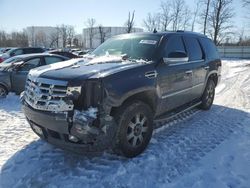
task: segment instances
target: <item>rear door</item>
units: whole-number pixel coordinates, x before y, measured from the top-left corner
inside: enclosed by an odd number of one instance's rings
[[[11,77],[12,90],[17,93],[21,93],[24,90],[27,76],[30,70],[37,67],[41,65],[41,59],[40,57],[36,57],[31,59],[30,59],[25,62],[19,67],[17,71],[13,71]]]
[[[192,82],[192,99],[197,99],[201,97],[203,90],[207,73],[208,73],[209,66],[206,63],[205,58],[205,54],[203,50],[197,37],[195,36],[184,36],[184,40],[188,55],[189,59],[189,62],[188,62],[192,67],[192,75],[193,73]]]
[[[157,66],[158,78],[158,84],[161,97],[161,102],[159,112],[163,113],[170,110],[185,104],[189,102],[191,97],[192,87],[192,75],[190,72],[190,64],[186,62],[178,62],[167,64],[162,62]],[[174,35],[169,38],[164,46],[164,49],[162,55],[163,57],[167,57],[172,52],[180,51],[182,52],[186,52],[182,37],[178,35]]]

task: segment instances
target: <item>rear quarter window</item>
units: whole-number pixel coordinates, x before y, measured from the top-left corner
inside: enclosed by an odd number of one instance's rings
[[[63,61],[65,60],[59,57],[45,57],[45,61],[46,65],[48,65],[59,62]]]
[[[199,39],[203,48],[205,52],[205,55],[207,59],[216,59],[220,58],[218,51],[215,45],[210,39],[206,38],[201,38]]]
[[[203,57],[203,53],[200,45],[198,40],[197,39],[197,38],[190,36],[185,36],[184,39],[188,54],[189,58],[189,61],[195,61],[204,59]]]

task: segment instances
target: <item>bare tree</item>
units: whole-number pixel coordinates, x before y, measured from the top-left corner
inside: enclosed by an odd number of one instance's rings
[[[93,18],[89,18],[86,23],[87,28],[88,26],[89,31],[88,36],[89,34],[88,38],[89,36],[89,44],[90,48],[93,48],[93,38],[96,33],[94,31],[94,27],[96,23],[96,20]]]
[[[238,33],[238,40],[237,45],[241,46],[244,40],[244,34],[245,30],[243,26],[240,31]]]
[[[128,18],[128,19],[125,24],[126,24],[127,28],[127,33],[131,33],[134,26],[135,10],[134,12],[133,10],[132,15],[131,14],[129,11]]]
[[[36,46],[40,46],[47,47],[47,38],[46,34],[42,31],[40,31],[36,33],[35,38],[35,42]]]
[[[75,35],[75,31],[73,26],[69,25],[65,25],[63,24],[59,27],[58,27],[59,29],[60,37],[62,41],[62,45],[64,49],[68,44],[71,48],[72,42],[72,41]],[[59,37],[57,36],[58,32],[57,34],[56,32],[55,37]]]
[[[160,28],[160,15],[156,13],[157,14],[154,14],[148,13],[146,19],[143,20],[143,25],[147,30],[148,31],[152,32],[154,29],[159,30]]]
[[[246,15],[247,14],[245,17],[247,22],[249,23],[250,18],[250,14],[249,10],[250,6],[250,0],[242,0],[243,4],[241,5],[247,9]]]
[[[211,5],[211,11],[209,15],[208,16],[208,20],[210,28],[210,34],[213,39],[214,42],[217,46],[226,36],[227,33],[228,35],[228,29],[232,27],[232,25],[230,25],[231,18],[233,17],[233,10],[231,6],[233,0],[212,0]]]
[[[3,47],[27,47],[28,45],[28,38],[25,32],[17,32],[7,33],[4,31],[0,31],[0,46]]]
[[[6,47],[7,45],[7,33],[4,31],[0,31],[0,46],[2,47]]]
[[[60,33],[60,28],[58,26],[55,28],[55,32],[51,33],[51,35],[49,37],[50,42],[49,43],[49,47],[54,47],[58,48],[59,47]]]
[[[186,4],[185,6],[185,1],[183,0],[174,0],[172,1],[173,13],[173,31],[175,31],[179,29],[184,16],[184,11]]]
[[[195,9],[193,13],[192,25],[191,30],[192,31],[194,31],[194,29],[196,21],[199,11],[200,10],[201,0],[196,0],[195,5],[196,3]]]
[[[183,30],[187,30],[187,29],[190,25],[191,15],[190,11],[191,12],[187,6],[186,6],[183,13],[183,21],[182,26]]]
[[[203,34],[206,35],[207,27],[207,23],[208,19],[209,11],[211,0],[203,0],[204,6],[205,6],[205,10],[203,12],[202,10],[201,17],[204,21],[203,22]]]
[[[250,5],[250,0],[242,0],[243,4],[246,5]]]
[[[70,47],[72,46],[72,43],[75,36],[75,30],[73,26],[68,26],[67,29],[67,40]]]
[[[35,30],[34,26],[31,26],[31,46],[35,46]]]
[[[162,1],[160,5],[160,19],[161,27],[163,28],[160,28],[164,31],[167,31],[167,29],[173,18],[173,16],[171,10],[172,6],[171,8],[171,2],[170,4],[169,0],[165,1]]]
[[[102,44],[105,40],[107,36],[107,31],[108,33],[107,29],[106,29],[101,25],[98,26],[100,40],[100,44]]]
[[[61,40],[62,40],[62,44],[63,48],[65,48],[67,44],[67,25],[62,24],[59,28],[60,32]]]

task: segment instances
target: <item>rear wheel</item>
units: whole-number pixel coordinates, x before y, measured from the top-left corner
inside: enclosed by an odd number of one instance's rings
[[[2,85],[0,85],[0,98],[5,98],[7,96],[8,92],[8,90],[6,89],[7,88]]]
[[[215,92],[215,84],[213,80],[209,79],[206,86],[205,90],[202,96],[202,100],[201,100],[202,102],[200,106],[201,109],[205,110],[209,110],[211,107],[213,103]]]
[[[115,118],[118,125],[116,136],[115,145],[113,149],[116,153],[121,154],[127,157],[134,157],[138,155],[143,152],[146,148],[151,138],[153,129],[153,113],[150,107],[146,104],[140,101],[133,101],[135,102],[128,103],[120,107],[115,114]]]

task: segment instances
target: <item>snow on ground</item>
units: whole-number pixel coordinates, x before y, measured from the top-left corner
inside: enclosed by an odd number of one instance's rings
[[[224,60],[222,80],[216,91],[215,103],[210,111],[203,111],[196,109],[191,110],[181,115],[156,131],[148,148],[143,154],[133,159],[127,159],[106,153],[99,156],[82,156],[63,151],[40,140],[30,129],[21,111],[18,97],[13,94],[0,101],[0,188],[17,187],[95,187],[99,188],[104,187],[174,187],[178,188],[197,187],[210,188],[208,187],[231,188],[238,187],[245,188],[250,187],[250,81],[250,60]]]

